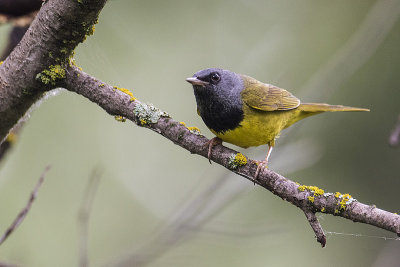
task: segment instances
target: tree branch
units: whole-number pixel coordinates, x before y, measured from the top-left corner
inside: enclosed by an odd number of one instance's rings
[[[155,131],[193,154],[197,154],[207,158],[207,138],[187,128],[182,124],[174,120],[165,113],[152,106],[136,100],[128,90],[110,86],[80,70],[74,66],[67,68],[65,86],[68,90],[73,91],[87,98],[101,107],[111,115],[122,116],[134,122],[138,125]],[[320,212],[331,214],[358,222],[369,224],[392,232],[400,235],[400,216],[359,202],[347,194],[335,193],[327,193],[317,187],[300,185],[268,169],[263,169],[255,182],[290,203],[298,207],[305,212],[307,218],[317,237],[318,242],[324,245],[326,240],[321,227],[318,222],[315,213]],[[212,151],[211,160],[244,177],[252,182],[257,166],[255,162],[246,158],[247,162],[243,167],[235,163],[235,158],[240,153],[218,144]]]
[[[308,221],[316,236],[317,240],[321,245],[323,247],[325,247],[326,243],[326,237],[323,230],[321,225],[318,220],[315,213],[309,210],[303,210]]]
[[[42,96],[44,91],[57,87],[64,76],[64,69],[69,64],[71,55],[76,46],[85,39],[86,35],[93,34],[93,26],[97,21],[98,15],[107,0],[89,0],[79,1],[51,0],[44,3],[35,19],[19,44],[0,66],[0,143],[4,140],[9,131],[24,115],[31,106]]]

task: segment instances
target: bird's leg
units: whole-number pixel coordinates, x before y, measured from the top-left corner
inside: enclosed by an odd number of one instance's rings
[[[211,156],[212,150],[214,146],[222,144],[223,140],[217,137],[215,137],[205,143],[205,146],[209,147],[208,148],[208,158],[211,165]]]
[[[263,166],[267,167],[269,157],[270,157],[273,147],[273,144],[269,142],[268,147],[269,145],[267,153],[265,160],[260,162],[259,160],[257,168],[254,178],[254,182],[256,181],[260,171]]]
[[[274,146],[270,145],[269,146],[265,160],[266,163],[268,163],[269,158],[272,152],[273,147]]]

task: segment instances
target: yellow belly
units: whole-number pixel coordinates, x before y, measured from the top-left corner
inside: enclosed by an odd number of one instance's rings
[[[290,121],[297,112],[296,110],[282,111],[274,111],[270,112],[255,110],[245,105],[243,106],[244,112],[244,118],[239,127],[222,133],[218,133],[211,130],[215,135],[224,141],[244,148],[263,145],[265,144],[274,145],[274,141],[276,137],[284,128],[288,127]]]

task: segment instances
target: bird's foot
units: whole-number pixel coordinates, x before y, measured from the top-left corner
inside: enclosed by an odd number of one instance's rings
[[[268,161],[265,160],[263,161],[254,160],[254,161],[257,165],[257,169],[255,174],[254,177],[254,185],[257,180],[259,174],[262,168],[264,167],[268,168],[267,163],[268,165]]]
[[[217,137],[215,137],[210,140],[206,142],[204,146],[207,147],[208,147],[208,159],[211,165],[211,156],[212,150],[214,146],[222,144],[223,140]]]

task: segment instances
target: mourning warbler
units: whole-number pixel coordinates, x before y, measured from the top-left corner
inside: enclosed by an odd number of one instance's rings
[[[212,147],[215,143],[224,141],[244,148],[268,144],[269,148],[265,160],[258,164],[255,178],[257,178],[261,166],[266,165],[277,137],[282,130],[290,126],[301,119],[324,112],[347,111],[369,111],[368,109],[318,103],[303,103],[289,92],[274,85],[263,83],[251,77],[226,70],[214,68],[209,68],[196,73],[185,81],[192,83],[197,104],[197,111],[206,125],[216,136],[209,145],[209,158]]]

